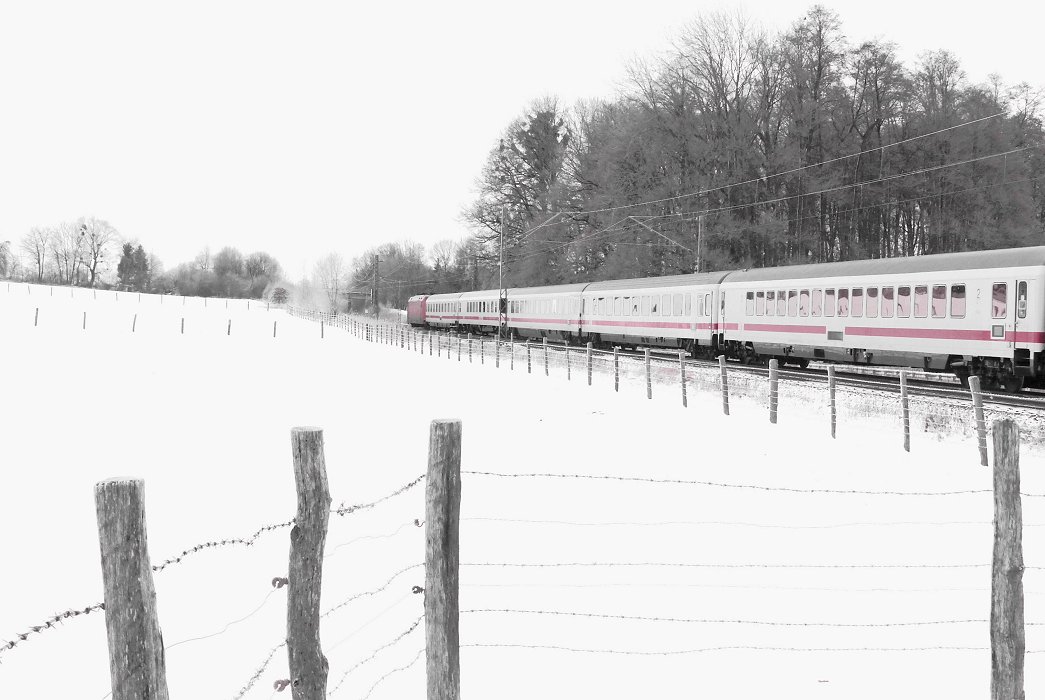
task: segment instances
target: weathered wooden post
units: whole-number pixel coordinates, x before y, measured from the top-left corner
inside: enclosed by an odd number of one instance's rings
[[[723,407],[723,411],[725,415],[729,416],[729,403],[728,380],[725,355],[718,355],[718,359],[720,368],[720,379]]]
[[[459,530],[461,495],[460,469],[462,425],[459,420],[436,420],[431,423],[429,457],[426,484],[426,543],[424,607],[425,613],[427,700],[460,700],[459,629]]]
[[[619,347],[614,345],[613,352],[614,380],[614,387],[615,391],[619,391]]]
[[[483,365],[485,364],[485,339],[482,337],[479,338],[480,348],[480,364]]]
[[[683,407],[688,407],[687,396],[686,376],[685,359],[686,354],[684,350],[679,350],[680,378],[682,402]]]
[[[137,314],[135,313],[133,317],[132,324],[132,333],[136,332],[136,324]]]
[[[987,445],[986,432],[980,376],[969,376],[969,388],[973,402],[975,422],[981,466],[988,466]]]
[[[180,330],[181,334],[184,334],[185,320],[183,316],[181,319],[181,328]]]
[[[273,324],[273,338],[277,338],[277,325],[278,321],[274,321]]]
[[[901,404],[904,436],[904,447],[905,451],[910,452],[910,426],[909,405],[906,370],[900,369],[899,377],[900,381]]]
[[[543,336],[542,341],[543,360],[545,375],[548,376],[549,374],[549,366],[548,347],[547,338]]]
[[[647,399],[652,399],[651,370],[651,363],[650,348],[644,348],[645,371],[646,377]]]
[[[592,375],[593,353],[593,345],[590,341],[586,343],[586,354],[587,376],[587,382],[590,387],[592,384]]]
[[[34,327],[38,326],[39,309],[40,308],[36,307],[34,317]]]
[[[567,380],[570,381],[571,379],[570,347],[569,342],[565,340],[564,344],[565,352],[565,359],[567,374]]]
[[[293,700],[323,700],[326,696],[328,662],[322,651],[320,640],[320,604],[323,557],[331,502],[326,473],[322,430],[310,427],[297,427],[292,430],[292,450],[297,502],[297,511],[290,537],[287,602],[287,647]]]
[[[1020,492],[1019,453],[1019,428],[1011,418],[993,422],[994,463],[993,476],[994,502],[994,531],[990,631],[992,653],[991,676],[991,700],[1024,700],[1025,623],[1024,614],[1022,527],[1022,508]]]
[[[831,437],[835,439],[836,431],[836,392],[835,369],[834,365],[829,365],[827,369],[828,377],[829,396],[830,404],[830,419]]]
[[[227,330],[227,336],[231,336],[231,319],[228,319]]]
[[[83,312],[82,330],[86,330],[86,311]]]
[[[459,333],[457,336],[457,358],[460,363],[462,356],[462,338]]]
[[[514,331],[510,335],[510,371],[514,371]]]
[[[778,402],[778,360],[774,358],[769,361],[769,418],[771,424],[777,424]]]
[[[499,332],[495,339],[495,369],[499,369],[500,363],[500,342],[501,340]]]
[[[532,371],[531,352],[531,348],[530,339],[527,338],[526,343],[527,372],[529,375]]]
[[[168,693],[165,675],[165,656],[156,606],[156,597],[147,545],[144,502],[144,484],[142,480],[123,478],[98,482],[95,486],[95,501],[101,553],[105,610],[113,700],[168,699]]]
[[[467,334],[468,346],[468,358],[470,364],[473,360],[472,345],[472,335],[470,332]]]

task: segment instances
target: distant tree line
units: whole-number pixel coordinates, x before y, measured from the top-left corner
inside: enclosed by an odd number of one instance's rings
[[[508,126],[482,166],[476,199],[463,215],[470,234],[460,243],[438,244],[426,253],[411,243],[384,245],[352,263],[352,286],[367,288],[373,281],[372,253],[380,254],[381,302],[400,306],[407,292],[496,288],[499,239],[503,224],[506,286],[523,286],[813,262],[916,255],[1044,243],[1045,213],[1042,90],[1023,83],[1008,86],[996,75],[983,85],[970,84],[956,56],[944,51],[925,52],[912,67],[900,62],[895,44],[879,39],[855,45],[847,40],[838,14],[817,4],[787,30],[773,35],[738,14],[707,14],[687,26],[665,55],[630,66],[628,86],[617,99],[589,101],[565,109],[554,99],[541,99]]]
[[[259,251],[245,256],[233,247],[224,247],[214,256],[207,247],[192,261],[165,272],[161,260],[138,243],[124,240],[116,228],[104,220],[86,217],[52,226],[33,227],[16,246],[9,241],[0,242],[0,278],[40,283],[121,289],[131,291],[199,296],[218,296],[234,298],[260,298],[272,289],[282,278],[281,266],[270,254]]]

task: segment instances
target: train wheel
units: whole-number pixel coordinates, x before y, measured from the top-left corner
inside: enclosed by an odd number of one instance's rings
[[[1007,374],[1003,374],[998,377],[999,388],[1004,391],[1010,393],[1018,393],[1023,389],[1024,383],[1024,377]]]

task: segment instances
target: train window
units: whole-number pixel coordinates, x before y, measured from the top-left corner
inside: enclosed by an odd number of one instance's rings
[[[695,311],[698,316],[703,316],[705,308],[704,303],[704,295],[697,295],[696,300],[696,306]]]
[[[614,297],[613,311],[613,315],[618,316],[623,315],[623,302],[621,297]]]
[[[775,291],[768,291],[766,294],[767,301],[766,312],[767,316],[775,316]]]
[[[819,289],[813,289],[811,299],[811,315],[814,317],[819,317],[822,315],[823,307],[823,291]]]
[[[651,301],[650,313],[655,316],[658,315],[658,309],[660,305],[660,296],[652,296]]]
[[[762,290],[756,293],[755,300],[755,315],[759,316],[763,316],[765,313],[766,304],[765,301],[765,294]]]
[[[932,318],[942,318],[946,317],[946,285],[934,285],[932,291],[931,312]]]
[[[851,317],[862,317],[864,309],[864,292],[863,288],[852,288],[851,309]]]
[[[845,288],[838,289],[837,315],[840,317],[847,317],[849,314],[849,290]]]
[[[786,305],[786,292],[783,290],[778,290],[777,295],[777,316],[785,316],[787,312]]]
[[[684,315],[688,316],[692,315],[692,294],[684,294]]]
[[[799,316],[804,317],[809,316],[809,290],[799,290]]]
[[[865,305],[866,317],[871,318],[878,318],[879,302],[879,291],[877,287],[871,287],[866,289],[866,298]]]
[[[639,315],[640,307],[640,297],[632,297],[632,315],[635,316]]]
[[[683,313],[683,302],[681,294],[675,294],[672,301],[673,307],[673,316],[681,316]]]
[[[896,313],[897,317],[908,318],[911,314],[911,288],[908,286],[902,286],[897,288],[897,306]]]
[[[705,297],[705,316],[710,317],[712,314],[712,297],[711,293],[706,293],[704,299]]]
[[[746,315],[751,316],[755,315],[755,307],[754,292],[746,292]]]
[[[886,318],[892,318],[894,313],[895,300],[893,287],[883,287],[881,290],[881,317]]]
[[[644,317],[650,315],[650,309],[651,305],[649,296],[643,296],[641,299],[641,312]]]
[[[992,318],[999,319],[1006,318],[1007,314],[1007,283],[997,283],[993,285],[992,296]]]
[[[1027,281],[1019,281],[1017,289],[1017,297],[1018,303],[1017,310],[1018,318],[1025,318],[1027,311]]]
[[[667,316],[671,316],[671,296],[667,294],[662,296],[661,311],[661,315]]]
[[[836,304],[835,300],[836,296],[836,291],[832,289],[825,290],[824,311],[824,317],[833,317],[835,314]]]
[[[923,285],[921,286],[916,286],[914,292],[913,315],[918,318],[923,318],[927,316],[928,310],[928,286]]]
[[[792,317],[797,316],[798,310],[798,294],[796,290],[790,290],[788,293],[787,304],[788,312],[787,310],[788,316]]]
[[[631,305],[631,301],[630,297],[622,297],[622,311],[621,315],[626,316],[630,316]]]
[[[966,310],[965,289],[965,284],[955,284],[951,286],[951,297],[950,316],[953,318],[964,318]]]

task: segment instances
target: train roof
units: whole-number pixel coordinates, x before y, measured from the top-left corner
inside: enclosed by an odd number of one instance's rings
[[[511,288],[507,290],[508,295],[517,294],[578,294],[584,290],[588,283],[570,283],[572,284],[552,285],[535,287]]]
[[[881,258],[830,263],[808,264],[744,270],[728,273],[722,283],[868,275],[880,275],[978,269],[986,269],[1033,266],[1045,266],[1045,246],[890,258]]]
[[[623,289],[672,287],[686,285],[711,285],[720,283],[730,272],[713,272],[711,273],[697,273],[654,277],[638,278],[622,280],[609,280],[591,283],[586,288],[585,292],[611,291]]]

